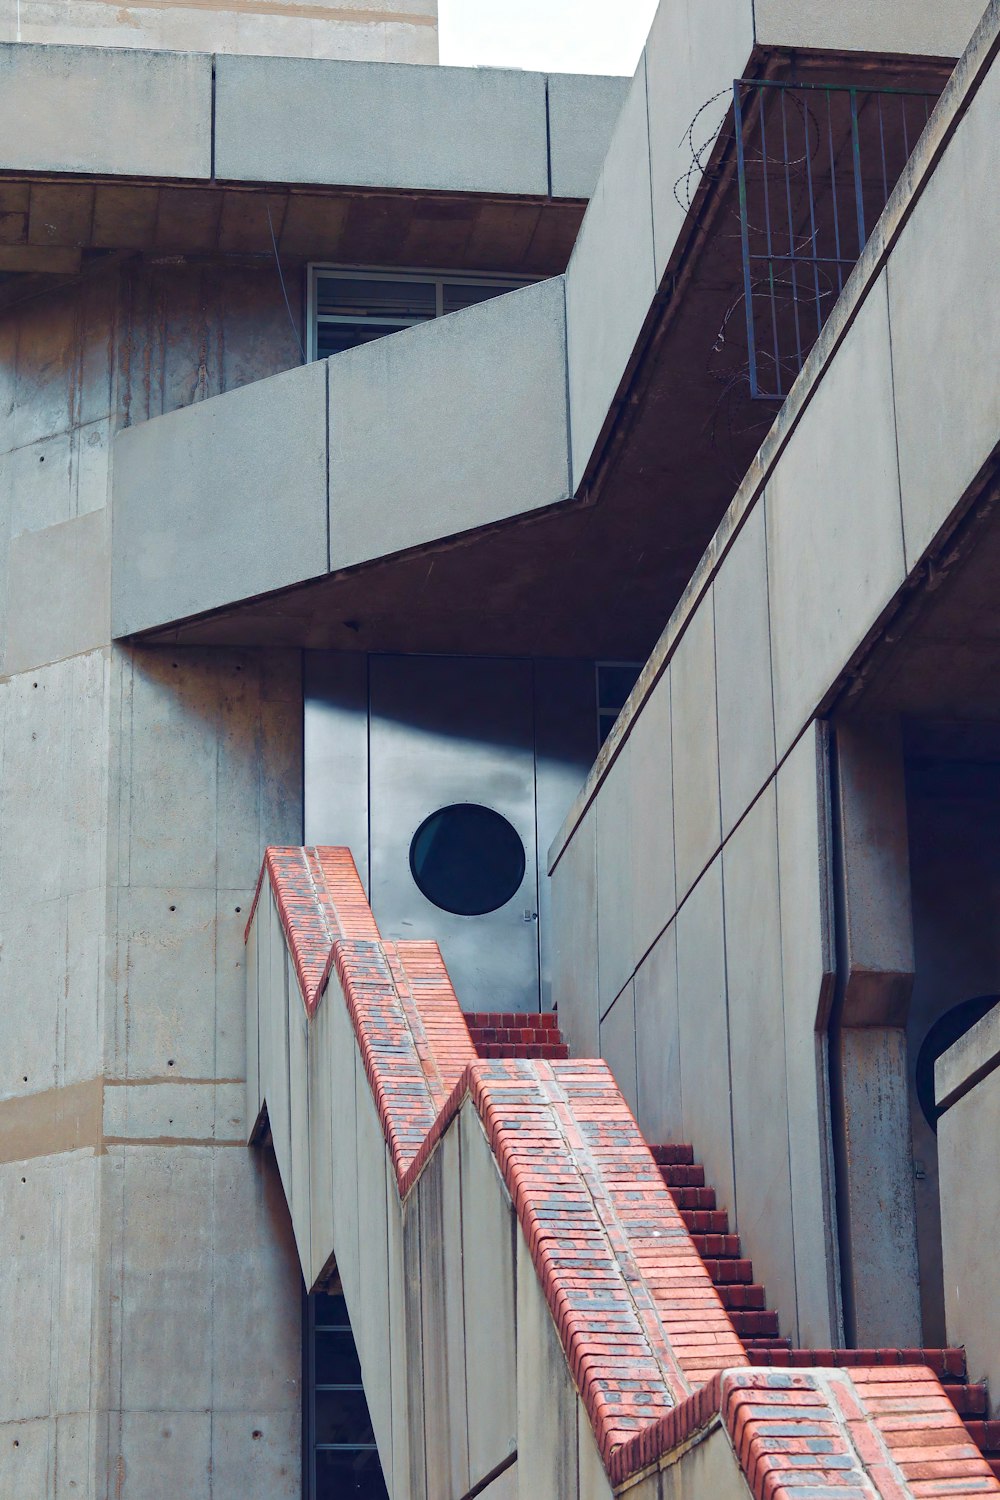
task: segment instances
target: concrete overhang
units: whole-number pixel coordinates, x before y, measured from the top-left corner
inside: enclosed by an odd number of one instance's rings
[[[344,649],[517,650],[645,656],[771,423],[775,409],[744,402],[732,451],[719,455],[712,432],[719,388],[705,361],[739,277],[734,235],[711,227],[734,201],[733,150],[723,128],[733,78],[749,75],[843,77],[848,69],[872,81],[944,80],[979,16],[977,3],[843,8],[835,33],[824,6],[753,6],[746,0],[661,7],[624,106],[565,277],[124,432],[117,441],[114,484],[114,633],[162,640],[323,645]],[[692,172],[689,124],[718,95],[715,152],[706,149]],[[673,190],[686,173],[694,183],[688,206]],[[806,10],[822,43],[809,49]]]

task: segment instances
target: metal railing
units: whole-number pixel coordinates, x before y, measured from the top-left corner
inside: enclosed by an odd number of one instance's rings
[[[734,101],[743,273],[751,397],[784,399],[839,296],[895,186],[939,96],[933,92],[758,80],[735,80]]]

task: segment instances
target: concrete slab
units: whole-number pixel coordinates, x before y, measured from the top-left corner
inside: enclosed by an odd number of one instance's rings
[[[683,1140],[692,1142],[698,1159],[705,1164],[707,1180],[715,1186],[720,1208],[734,1209],[735,1201],[729,1046],[720,1046],[720,1038],[728,1038],[729,1022],[726,982],[721,858],[715,860],[683,904],[676,919],[678,984],[678,1007],[682,1086]]]
[[[332,1043],[332,1166],[334,1221],[334,1247],[337,1265],[350,1315],[361,1305],[360,1257],[358,1226],[360,1184],[358,1180],[357,1153],[356,1092],[360,1085],[367,1087],[367,1077],[356,1077],[360,1068],[355,1037],[346,1007],[340,994],[331,986],[332,992],[325,997],[333,1012]]]
[[[351,1321],[361,1361],[366,1398],[380,1455],[391,1473],[392,1455],[392,1417],[389,1328],[390,1321],[385,1139],[365,1072],[359,1067],[356,1078],[357,1152],[358,1168],[358,1239],[360,1254],[360,1303]]]
[[[120,432],[114,447],[112,628],[117,637],[324,573],[327,566],[326,365],[319,363],[277,375]]]
[[[331,568],[350,566],[559,502],[569,496],[563,278],[553,278],[339,355],[329,361]]]
[[[754,9],[757,43],[764,46],[799,47],[850,52],[957,57],[964,51],[983,13],[979,0],[946,0],[946,4],[928,0],[917,0],[904,8],[866,4],[864,0],[848,0],[833,11],[819,0],[755,0]]]
[[[617,120],[605,162],[574,248],[566,276],[566,307],[570,405],[572,417],[572,487],[579,490],[645,321],[656,286],[653,253],[645,63],[643,58]]]
[[[714,586],[717,700],[722,836],[726,838],[775,767],[775,754],[764,510],[759,504],[752,512],[725,559]]]
[[[577,1394],[562,1345],[541,1289],[524,1237],[517,1229],[517,1381],[518,1463],[522,1475],[530,1475],[533,1491],[540,1495],[575,1496],[578,1492]]]
[[[400,1476],[400,1487],[408,1482],[410,1460],[407,1379],[407,1321],[406,1317],[402,1211],[391,1161],[386,1147],[386,1191],[389,1317],[389,1354],[391,1399],[392,1449],[389,1463],[383,1462],[383,1474],[391,1495],[396,1493],[396,1475]]]
[[[220,56],[216,60],[216,175],[221,179],[342,184],[409,189],[546,195],[548,191],[545,75],[521,71],[334,62],[311,59]]]
[[[773,781],[755,802],[722,851],[727,978],[736,1196],[734,1228],[742,1235],[746,1254],[753,1258],[756,1278],[767,1286],[769,1305],[778,1307],[782,1329],[796,1341],[796,1286],[788,1136],[800,1123],[789,1121],[785,1073],[786,1046],[782,987],[776,796]]]
[[[333,1110],[332,1085],[333,1065],[332,1056],[333,1006],[340,1000],[335,988],[322,999],[310,1025],[309,1054],[309,1146],[311,1210],[310,1287],[322,1273],[334,1250],[334,1229],[335,1225],[332,1134]]]
[[[301,1413],[277,1412],[252,1406],[243,1412],[215,1411],[212,1420],[212,1500],[245,1500],[248,1494],[267,1495],[272,1500],[298,1500],[301,1495]]]
[[[645,48],[649,104],[649,134],[655,250],[655,275],[658,283],[672,260],[688,207],[702,178],[693,153],[697,152],[707,161],[716,135],[731,109],[733,79],[743,76],[754,45],[752,0],[719,0],[708,6],[697,0],[679,0],[658,7]]]
[[[518,1447],[518,1335],[514,1248],[517,1231],[512,1208],[476,1111],[467,1103],[460,1115],[464,1305],[476,1312],[466,1322],[466,1357],[470,1483],[478,1484]]]
[[[1000,169],[1000,151],[994,126],[1000,102],[1000,75],[995,67],[986,76],[917,203],[893,251],[887,271],[907,569],[912,569],[992,450],[1000,427],[1000,395],[994,382],[979,378],[1000,338],[1000,298],[997,294],[997,265],[988,248],[1000,233],[1000,207],[990,185]],[[954,234],[954,224],[962,224],[962,234]]]
[[[781,758],[903,580],[904,569],[896,436],[891,397],[892,382],[885,274],[875,283],[774,470],[765,495],[772,642],[781,642],[773,657],[776,747]],[[840,434],[834,441],[825,441],[821,435]]]
[[[207,1494],[212,1470],[211,1413],[186,1410],[161,1411],[153,1410],[122,1411],[121,1418],[121,1500],[145,1500],[151,1492],[169,1493],[172,1487],[193,1495]]]
[[[629,737],[630,759],[630,822],[632,874],[632,930],[633,967],[648,952],[676,909],[673,788],[671,735],[670,674],[668,669],[647,699]]]
[[[721,836],[717,712],[715,687],[716,665],[715,633],[713,613],[713,586],[703,598],[678,646],[671,665],[671,727],[673,772],[674,850],[678,901],[683,899],[720,846]]]
[[[589,198],[595,189],[616,122],[630,85],[626,78],[552,73],[547,80],[547,91],[551,193],[553,197]]]
[[[636,960],[633,948],[633,887],[634,871],[631,843],[632,802],[631,793],[633,750],[629,741],[609,771],[596,803],[597,839],[597,898],[599,1007],[602,1014],[609,1009],[631,976]]]
[[[301,1248],[304,1277],[308,1277],[311,1267],[311,1206],[310,1119],[308,1052],[308,1021],[297,986],[290,986],[288,1021],[289,1105],[292,1175],[288,1198],[297,1243]]]
[[[581,1400],[577,1400],[578,1455],[578,1500],[611,1500],[612,1490],[597,1445],[589,1415]]]
[[[671,923],[655,944],[634,976],[635,1012],[635,1046],[637,1065],[637,1120],[647,1140],[656,1144],[683,1140],[683,1112],[676,955],[676,923]]]
[[[402,1476],[394,1453],[394,1483],[415,1500],[430,1500],[427,1478],[425,1433],[423,1422],[412,1422],[411,1413],[423,1411],[426,1395],[424,1387],[420,1249],[421,1243],[419,1194],[410,1192],[403,1206],[402,1229],[406,1369],[405,1374],[405,1401],[407,1432],[408,1472]]]
[[[638,1110],[635,1005],[634,985],[631,978],[602,1020],[600,1027],[600,1054],[608,1064],[622,1093],[634,1115]]]
[[[191,53],[159,53],[119,47],[88,47],[85,56],[76,47],[0,43],[0,136],[4,141],[4,165],[9,170],[97,173],[159,177],[209,178],[211,174],[212,58]]]
[[[776,785],[781,913],[782,981],[785,1015],[786,1081],[789,1115],[797,1124],[788,1137],[795,1251],[798,1330],[804,1347],[839,1347],[843,1336],[837,1265],[829,1250],[836,1238],[828,1057],[826,1037],[834,974],[829,824],[830,812],[828,749],[824,725],[812,724],[778,772]]]
[[[431,1395],[423,1410],[428,1495],[464,1495],[470,1488],[466,1396],[466,1317],[463,1288],[461,1180],[459,1139],[460,1127],[453,1124],[420,1179],[421,1289],[423,1344],[423,1389]]]
[[[599,1056],[597,877],[597,811],[592,808],[583,818],[550,878],[552,886],[553,970],[552,997],[559,1010],[560,1027],[573,1056]]]
[[[135,885],[120,893],[119,942],[124,963],[118,982],[117,1004],[131,1016],[123,1065],[131,1077],[202,1077],[214,1050],[215,930],[216,904],[214,891],[199,889],[165,889]]]

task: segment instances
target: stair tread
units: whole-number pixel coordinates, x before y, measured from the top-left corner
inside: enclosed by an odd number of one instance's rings
[[[690,1232],[721,1234],[728,1234],[728,1211],[721,1210],[689,1209],[678,1203],[681,1219]]]
[[[706,1260],[741,1259],[741,1244],[739,1236],[725,1233],[692,1232],[692,1239],[699,1254]]]
[[[660,1165],[694,1165],[694,1155],[693,1146],[685,1143],[675,1143],[673,1144],[656,1144],[649,1146],[655,1162]]]

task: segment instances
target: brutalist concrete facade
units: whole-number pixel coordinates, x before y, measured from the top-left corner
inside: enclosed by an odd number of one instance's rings
[[[266,35],[150,32],[161,52],[77,32],[71,15],[0,49],[0,1276],[0,1498],[277,1500],[303,1490],[301,1294],[341,1275],[392,1500],[609,1494],[739,1496],[764,1483],[712,1412],[696,1428],[706,1440],[649,1471],[610,1463],[502,1180],[469,1100],[459,1103],[403,1205],[362,1051],[345,1012],[297,1010],[302,1052],[281,1071],[248,1032],[246,927],[252,911],[250,1015],[263,1027],[296,992],[290,928],[254,897],[266,848],[303,845],[305,651],[595,660],[623,655],[613,600],[650,659],[550,853],[551,900],[537,900],[556,957],[552,992],[573,1057],[608,1062],[629,1116],[652,1142],[692,1141],[797,1349],[968,1347],[973,1381],[996,1371],[994,1297],[983,1267],[997,1049],[989,1017],[938,1065],[941,1156],[918,1109],[914,1054],[949,1003],[1000,988],[988,942],[990,856],[964,863],[975,826],[992,827],[995,683],[996,221],[997,8],[967,4],[846,7],[664,0],[632,82],[387,65],[429,60],[433,15],[309,19],[309,42],[269,15]],[[691,307],[722,308],[697,258],[737,239],[713,210],[733,188],[726,108],[734,77],[809,78],[932,82],[943,95],[789,399],[741,440],[739,475],[714,474],[690,505],[676,484],[633,513],[627,496],[679,448],[697,484],[711,407],[692,408]],[[311,365],[301,357],[309,263],[499,272],[535,284]],[[954,814],[954,766],[976,766],[978,812]],[[719,95],[701,150],[692,166],[691,120]],[[289,1139],[262,1145],[281,1098]],[[489,995],[458,995],[464,1011],[494,1010]]]

